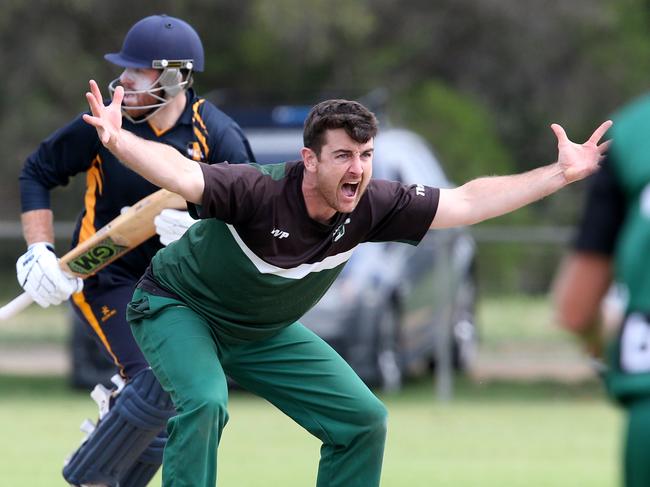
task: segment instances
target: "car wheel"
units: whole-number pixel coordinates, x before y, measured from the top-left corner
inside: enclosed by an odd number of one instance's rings
[[[475,319],[477,292],[477,286],[475,277],[475,273],[470,271],[465,277],[458,290],[455,305],[453,327],[452,331],[453,335],[453,364],[455,369],[459,371],[467,371],[475,362],[478,350],[478,332]]]
[[[400,357],[399,352],[399,315],[395,306],[391,305],[383,310],[378,316],[377,321],[377,328],[376,359],[380,388],[385,391],[395,391],[401,388],[403,377]]]

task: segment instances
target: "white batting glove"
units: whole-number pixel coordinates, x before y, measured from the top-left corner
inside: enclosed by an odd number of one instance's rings
[[[154,221],[156,232],[160,237],[160,242],[166,246],[170,243],[179,239],[187,230],[191,225],[197,222],[197,220],[193,219],[187,211],[172,209],[164,209],[159,215],[155,217]]]
[[[57,305],[66,300],[75,292],[80,292],[83,288],[83,281],[79,278],[63,272],[59,266],[58,260],[51,245],[46,242],[39,242],[30,245],[26,253],[21,256],[16,262],[17,280],[21,286],[37,304],[45,308],[51,305]]]

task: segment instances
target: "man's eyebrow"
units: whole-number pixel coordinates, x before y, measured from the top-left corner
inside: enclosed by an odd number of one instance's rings
[[[350,149],[336,149],[331,152],[333,153],[353,153],[357,151]],[[358,151],[360,153],[374,152],[374,148],[367,148],[367,149],[360,151]]]

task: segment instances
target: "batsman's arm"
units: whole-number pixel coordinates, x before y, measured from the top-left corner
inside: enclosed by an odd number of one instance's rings
[[[23,235],[28,246],[37,242],[45,242],[54,243],[53,214],[52,210],[48,209],[38,209],[24,212],[21,216]]]
[[[102,96],[97,83],[91,79],[90,84],[90,91],[86,95],[92,114],[83,116],[84,121],[95,127],[101,142],[124,164],[154,184],[182,196],[188,201],[200,204],[203,195],[204,183],[203,175],[197,162],[184,157],[175,149],[165,144],[145,140],[121,128],[122,121],[121,104],[124,94],[123,87],[117,87],[112,101],[108,106],[104,106]]]
[[[570,141],[561,126],[553,123],[552,128],[558,140],[558,161],[521,174],[502,176],[478,178],[459,187],[450,189],[441,189],[438,209],[430,228],[443,228],[476,223],[508,213],[551,194],[571,183],[584,178],[596,171],[609,145],[609,141],[599,142],[613,122],[607,120],[597,128],[588,141],[583,144],[577,144]]]
[[[164,208],[185,208],[185,201],[181,196],[162,189],[137,202],[99,230],[89,238],[64,255],[57,261],[53,253],[51,264],[56,267],[57,272],[64,271],[68,274],[81,278],[85,278],[94,274],[127,252],[136,247],[156,233],[154,219]],[[28,306],[34,299],[26,292],[0,308],[0,322],[10,318]],[[45,271],[45,266],[40,266],[40,273]],[[50,265],[48,272],[53,272]],[[50,255],[48,250],[45,255]]]

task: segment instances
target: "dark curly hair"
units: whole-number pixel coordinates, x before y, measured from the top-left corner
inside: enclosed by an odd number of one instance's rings
[[[320,102],[311,109],[304,123],[303,140],[304,146],[312,150],[319,156],[325,141],[325,134],[327,130],[343,128],[350,137],[357,142],[364,143],[376,136],[378,125],[377,119],[373,113],[360,103],[341,99],[333,99]]]

